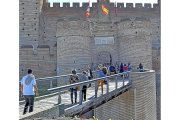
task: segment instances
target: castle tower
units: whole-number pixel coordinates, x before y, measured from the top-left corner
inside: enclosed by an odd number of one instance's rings
[[[66,19],[62,19],[57,22],[57,34],[56,32],[57,40],[57,66],[59,70],[59,74],[71,73],[72,68],[73,69],[76,69],[78,73],[79,72],[82,72],[82,70],[91,64],[91,43],[89,27],[89,22],[78,18],[72,18],[74,19],[68,18],[64,18]]]
[[[20,45],[32,45],[35,51],[37,49],[39,37],[39,16],[42,6],[43,0],[20,0],[19,4],[20,10],[19,9],[20,13],[19,16],[20,21],[19,25],[20,41]]]
[[[152,40],[150,37],[151,32],[152,32],[150,28],[150,20],[147,19],[142,17],[135,17],[133,18],[123,18],[118,24],[118,33],[119,47],[119,51],[120,61],[124,63],[129,62],[131,62],[133,65],[138,66],[140,62],[141,63],[142,63],[146,69],[152,69]]]

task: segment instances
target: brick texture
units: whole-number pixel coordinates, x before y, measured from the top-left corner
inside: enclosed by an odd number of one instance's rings
[[[79,7],[79,3],[75,4],[70,8],[68,2],[61,7],[57,4],[54,4],[52,8],[45,0],[20,0],[19,5],[19,27],[20,49],[20,65],[19,70],[20,74],[20,78],[27,73],[27,69],[29,68],[33,69],[36,78],[70,73],[71,70],[76,68],[79,73],[88,65],[95,65],[101,62],[105,62],[110,61],[110,56],[111,54],[113,64],[122,62],[125,63],[131,62],[135,69],[141,61],[146,69],[153,69],[160,75],[160,52],[161,48],[160,46],[161,42],[160,37],[160,4],[147,4],[143,7],[142,4],[136,4],[134,8],[131,4],[126,4],[126,8],[124,3],[117,3],[117,9],[112,2],[110,5],[106,4],[110,7],[110,14],[107,16],[103,16],[100,12],[100,4],[96,3],[93,3],[91,9],[91,17],[87,18],[83,15],[87,8],[85,3],[82,7]],[[107,44],[95,45],[95,37],[114,37],[114,44]],[[158,103],[157,110],[160,110],[160,93],[157,92]],[[101,58],[104,54],[108,57],[99,59],[99,55]],[[160,84],[160,78],[155,80]],[[159,114],[157,114],[158,120],[160,120]],[[148,115],[142,117],[147,118],[150,116]],[[130,92],[128,94],[135,94]],[[149,94],[148,92],[143,94]]]
[[[95,109],[95,114],[98,119],[108,120],[110,118],[117,120],[128,120],[132,119],[139,120],[156,120],[156,88],[155,73],[153,72],[148,72],[144,73],[132,73],[133,87],[132,89],[115,98],[107,103],[106,103]]]

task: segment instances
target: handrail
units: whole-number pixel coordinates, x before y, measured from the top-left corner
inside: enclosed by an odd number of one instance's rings
[[[94,79],[81,82],[71,84],[63,86],[52,88],[48,89],[48,91],[53,91],[57,90],[62,91],[65,89],[67,89],[78,86],[79,85],[88,84],[99,80],[109,78],[114,76],[123,75],[126,73],[130,73],[130,71],[128,71],[126,72],[120,73],[108,76],[99,78],[96,78]]]
[[[106,87],[106,91],[105,94],[102,93],[102,95],[104,95],[110,93],[114,91],[115,92],[114,90],[119,90],[123,89],[123,88],[131,85],[131,76],[130,71],[125,72],[112,75],[99,78],[97,78],[89,80],[76,83],[71,84],[58,87],[53,87],[55,88],[46,89],[49,91],[54,93],[40,97],[38,97],[39,99],[43,98],[48,97],[53,94],[59,95],[58,96],[57,104],[59,105],[61,104],[65,105],[65,103],[62,103],[61,100],[61,96],[64,96],[61,94],[64,94],[64,91],[69,91],[70,88],[75,88],[73,87],[79,86],[80,88],[78,94],[80,94],[76,97],[79,97],[78,103],[80,105],[84,104],[83,101],[83,97],[82,90],[84,85],[87,84],[93,83],[93,87],[92,90],[93,94],[88,98],[95,100],[99,97],[98,92],[98,80],[104,79],[103,80],[107,81]],[[58,108],[62,110],[60,111],[65,111],[65,110],[64,106],[63,108]],[[21,101],[20,104],[21,104],[25,101]],[[109,86],[113,85],[113,88]],[[112,84],[110,81],[112,81],[113,80]],[[111,79],[112,78],[114,79]],[[119,84],[120,83],[122,84]]]
[[[122,77],[123,78],[122,81],[123,79],[122,87],[125,86],[125,79],[128,80],[128,83],[131,83],[130,74],[129,75],[130,71],[128,71],[126,72],[120,73],[112,75],[99,78],[97,78],[90,80],[85,81],[71,84],[58,87],[47,89],[47,90],[51,92],[54,91],[59,92],[58,99],[58,104],[61,104],[61,93],[62,95],[63,91],[66,91],[70,89],[70,88],[74,88],[78,86],[80,87],[79,98],[80,96],[79,101],[80,106],[82,103],[82,91],[83,85],[93,83],[95,83],[95,98],[97,98],[98,86],[98,80],[102,80],[102,79],[107,81],[106,88],[107,86],[106,93],[110,92],[109,91],[109,83],[110,79],[107,78],[115,77],[115,86],[114,90],[117,89],[118,79],[117,81],[118,76]]]
[[[63,81],[61,85],[65,85],[70,83],[66,81],[68,80],[66,79],[69,79],[69,76],[73,74],[67,74],[65,75],[56,76],[48,77],[40,78],[34,79],[37,81],[35,82],[40,82],[44,83],[45,82],[49,82],[50,80],[49,88],[52,88],[53,86],[53,80],[62,81]],[[95,73],[100,70],[95,70],[97,71],[92,71],[92,72],[95,78],[96,74]],[[82,75],[82,73],[77,73],[77,75]],[[19,81],[19,86],[21,83],[21,81]],[[21,95],[19,99],[21,100]],[[44,89],[47,90],[47,89],[48,88]],[[42,83],[37,83],[40,84]]]
[[[50,77],[38,78],[34,80],[38,81],[45,80],[54,79],[64,77],[66,77],[74,74],[65,74],[67,75],[54,76]],[[100,70],[95,70],[97,71],[91,71],[94,73]],[[77,73],[77,75],[81,75],[83,73]],[[21,83],[21,81],[18,82]]]
[[[68,74],[64,75],[57,76],[47,77],[34,79],[37,81],[45,80],[54,79],[58,78],[65,77],[72,75],[73,74]],[[139,72],[139,69],[133,69],[132,72]],[[144,69],[144,72],[149,71],[149,69]],[[95,70],[97,71],[91,71],[94,73],[100,70]],[[81,75],[83,73],[77,73],[77,75]],[[21,81],[18,82],[21,83]],[[128,70],[127,72],[129,72]]]

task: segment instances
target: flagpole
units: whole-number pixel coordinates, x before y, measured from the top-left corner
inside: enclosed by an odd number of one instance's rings
[[[92,34],[92,30],[91,21],[89,17],[87,17],[87,21],[89,22],[90,32],[91,36]],[[88,4],[89,11],[90,13],[90,0],[89,1],[89,6]]]

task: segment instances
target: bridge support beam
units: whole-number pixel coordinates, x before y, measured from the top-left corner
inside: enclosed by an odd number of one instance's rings
[[[104,80],[108,82],[107,83],[106,88],[107,86],[106,93],[110,92],[109,91],[109,79],[104,78],[106,79]]]
[[[61,104],[61,92],[59,90],[58,99],[58,104]]]
[[[63,115],[64,115],[65,111],[65,105],[64,104],[60,104],[59,107],[59,117]]]
[[[82,105],[83,98],[82,91],[83,86],[81,84],[80,86],[79,99],[79,105]]]
[[[97,98],[98,85],[98,82],[97,84],[98,81],[95,81],[95,98]]]
[[[58,99],[59,111],[59,117],[64,114],[65,110],[65,105],[63,104],[61,104],[61,92],[59,90]]]
[[[117,77],[119,76],[116,76],[115,79],[115,89],[117,89]]]

